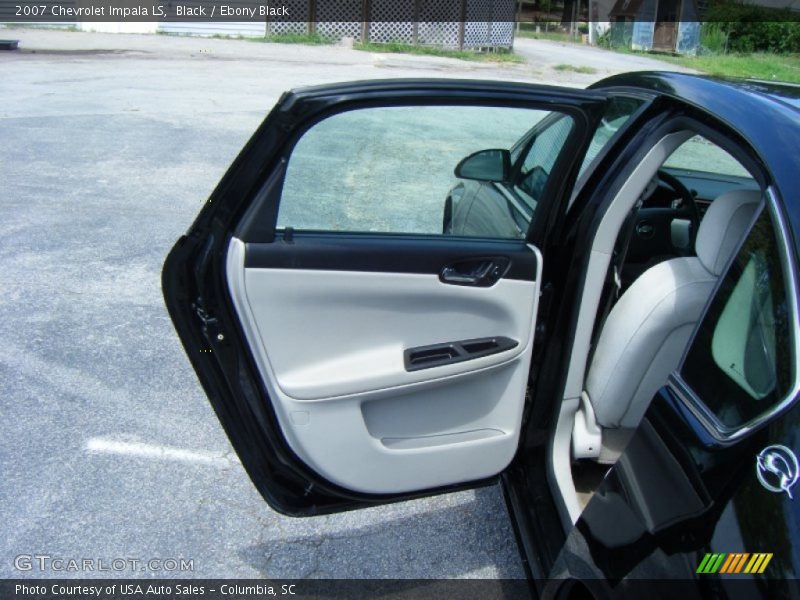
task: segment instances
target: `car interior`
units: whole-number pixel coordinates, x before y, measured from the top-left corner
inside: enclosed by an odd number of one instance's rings
[[[607,277],[587,276],[580,317],[586,327],[580,327],[572,362],[568,384],[553,445],[553,464],[561,464],[568,455],[572,469],[560,469],[562,481],[558,481],[570,519],[574,522],[607,471],[624,450],[656,392],[666,383],[669,374],[677,368],[720,276],[735,253],[757,213],[763,196],[758,184],[737,160],[717,145],[687,130],[664,137],[649,153],[617,195],[606,214],[592,248],[592,259]],[[705,170],[679,167],[693,160]],[[702,163],[692,158],[697,154],[704,156]],[[572,481],[566,481],[564,474],[572,474]]]

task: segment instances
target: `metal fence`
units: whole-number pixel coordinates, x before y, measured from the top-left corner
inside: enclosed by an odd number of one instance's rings
[[[293,14],[308,14],[308,22],[266,22],[267,35],[291,34],[317,34],[335,40],[349,37],[361,42],[380,43],[397,43],[434,46],[457,49],[500,48],[512,48],[516,4],[514,0],[418,0],[411,2],[400,2],[394,0],[287,0],[284,3]],[[359,20],[338,21],[342,14],[362,16]]]

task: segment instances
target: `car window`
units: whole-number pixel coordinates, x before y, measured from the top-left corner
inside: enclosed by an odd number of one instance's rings
[[[554,164],[572,129],[573,119],[566,116],[561,116],[533,137],[525,154],[515,186],[530,206],[534,208],[541,198],[545,185],[548,180]]]
[[[528,150],[521,169],[523,176],[537,168],[541,168],[548,172],[551,170],[560,150],[571,130],[573,121],[569,117],[561,116],[536,136]]]
[[[701,136],[696,135],[685,142],[678,148],[671,155],[664,163],[664,167],[670,168],[704,172],[722,175],[751,178],[751,174],[730,154],[712,142]]]
[[[761,213],[725,276],[699,328],[681,369],[683,379],[726,428],[737,428],[763,413],[782,400],[790,392],[794,379],[795,349],[792,337],[791,290],[788,285],[774,226],[769,211]]]
[[[639,99],[618,96],[610,99],[608,103],[604,114],[594,134],[579,171],[579,178],[604,147],[624,124],[642,105],[643,101]]]
[[[551,112],[519,108],[455,106],[417,106],[413,107],[371,107],[336,114],[316,124],[299,139],[289,159],[279,207],[278,227],[302,230],[431,234],[443,235],[443,215],[446,198],[456,195],[468,203],[485,182],[469,181],[467,186],[454,177],[454,169],[462,160],[481,150],[500,149],[505,152]],[[536,160],[549,170],[561,150],[572,120],[567,117],[568,129],[536,144]],[[501,198],[493,212],[511,210]],[[459,235],[480,235],[465,229]],[[480,203],[496,201],[487,195]],[[500,157],[501,153],[488,153],[489,158]],[[510,237],[521,237],[516,230]],[[451,192],[461,184],[457,194]]]

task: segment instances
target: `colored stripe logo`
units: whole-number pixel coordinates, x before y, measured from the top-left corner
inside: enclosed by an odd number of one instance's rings
[[[706,553],[696,571],[699,574],[737,574],[741,573],[756,574],[764,573],[767,566],[773,557],[773,553]]]

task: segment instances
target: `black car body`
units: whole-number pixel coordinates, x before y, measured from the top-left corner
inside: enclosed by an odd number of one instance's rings
[[[794,596],[800,564],[800,510],[791,492],[798,475],[790,457],[800,450],[797,398],[797,261],[800,214],[796,200],[800,162],[800,93],[794,88],[753,82],[731,83],[672,73],[638,73],[609,78],[584,91],[496,82],[406,81],[361,82],[304,89],[286,94],[237,158],[186,235],[174,247],[163,268],[163,289],[169,312],[197,374],[253,482],[272,507],[289,515],[310,516],[492,483],[500,477],[534,589],[548,597],[577,590],[603,598],[640,592],[629,580],[670,578],[695,581],[698,596],[727,597],[734,583],[755,597]],[[320,282],[304,279],[312,273],[334,286],[341,272],[359,272],[349,283],[374,279],[373,293],[395,277],[429,276],[466,301],[506,280],[519,289],[537,273],[535,323],[513,456],[499,474],[476,463],[477,478],[449,474],[443,486],[420,470],[420,486],[393,484],[414,473],[375,473],[377,493],[332,481],[298,451],[288,419],[298,428],[329,419],[331,452],[351,452],[334,431],[345,413],[315,396],[312,378],[328,379],[333,400],[362,392],[348,381],[348,340],[330,369],[303,370],[303,357],[272,354],[270,366],[277,374],[281,359],[294,366],[270,383],[236,299],[231,238],[238,238],[243,268],[280,274],[262,287],[264,301],[303,303]],[[712,197],[739,188],[763,191],[760,215],[771,223],[786,290],[781,316],[786,326],[779,398],[764,401],[741,425],[727,425],[716,410],[734,390],[710,385],[699,391],[686,382],[698,380],[681,364],[658,391],[620,457],[604,468],[585,509],[576,511],[563,498],[558,452],[560,421],[579,334],[597,339],[601,317],[591,332],[581,331],[581,306],[592,271],[593,242],[613,201],[647,158],[657,139],[684,127],[712,142],[744,165],[752,177],[710,177],[689,169],[665,168],[623,223],[636,240],[621,254],[639,258],[612,265],[601,274],[602,298],[611,298],[666,254],[674,257],[694,254],[690,246],[671,243],[670,223],[683,219],[691,241]],[[519,184],[519,160],[510,160],[502,181],[463,180],[447,194],[442,227],[447,236],[319,231],[277,225],[281,190],[293,149],[304,134],[329,117],[377,106],[526,106],[531,104],[569,116],[575,124],[545,179],[534,185]],[[405,378],[418,387],[432,368],[462,369],[527,346],[514,333],[470,339],[470,335],[405,349]],[[379,429],[379,415],[399,414],[405,405],[424,413],[426,401],[450,401],[409,392],[401,403],[382,400],[391,388],[370,391],[370,403],[358,406],[368,428]],[[439,456],[427,436],[404,437],[389,427],[374,436],[387,456],[426,454],[429,463]],[[379,313],[401,321],[407,306],[383,295],[381,311],[342,290],[333,290],[321,312],[337,303],[369,320]],[[617,98],[634,104],[597,151],[588,157],[593,132],[607,124]],[[274,344],[303,346],[314,335],[271,321]],[[312,409],[284,415],[275,395],[289,389]],[[549,124],[546,117],[509,149],[520,152]],[[484,443],[468,431],[435,443],[456,446]],[[369,454],[340,479],[357,479],[372,468]],[[377,351],[364,359],[364,378],[382,368]],[[535,196],[535,220],[514,185]],[[275,286],[298,281],[296,294]],[[752,569],[757,554],[765,570]],[[347,328],[354,340],[367,334]],[[439,391],[453,379],[436,380]]]

